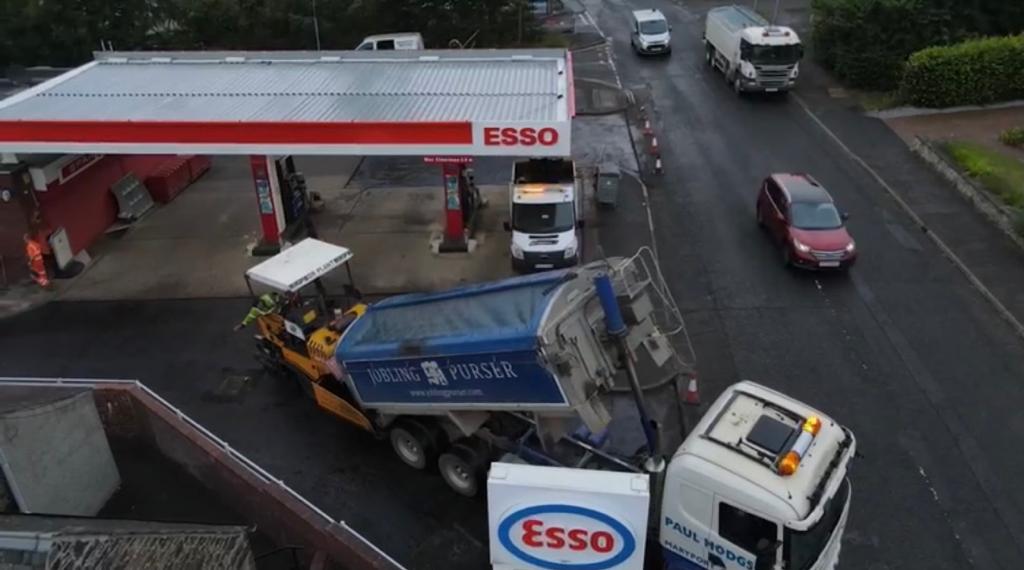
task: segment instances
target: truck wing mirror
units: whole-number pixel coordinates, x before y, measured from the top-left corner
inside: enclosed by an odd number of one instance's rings
[[[503,225],[504,231],[509,232],[513,231],[512,230],[511,224],[510,222],[506,220],[507,221],[503,221]]]

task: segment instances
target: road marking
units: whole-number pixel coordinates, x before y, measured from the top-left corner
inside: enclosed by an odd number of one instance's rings
[[[803,100],[803,99],[794,93],[790,95],[811,119],[842,149],[856,162],[867,171],[924,233],[929,236],[942,253],[956,266],[967,279],[1011,326],[1019,337],[1024,338],[1024,326],[1008,308],[1004,305],[945,243],[938,235],[933,232],[909,205],[879,174],[851,149],[830,129],[820,120]]]

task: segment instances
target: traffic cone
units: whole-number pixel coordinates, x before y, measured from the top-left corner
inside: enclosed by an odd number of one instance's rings
[[[662,160],[660,156],[660,155],[655,158],[654,170],[656,174],[661,174],[663,173],[663,169]]]
[[[651,154],[653,154],[657,155],[659,152],[659,148],[658,141],[656,136],[655,136],[651,138],[650,150]]]
[[[649,120],[645,120],[644,123],[644,134],[649,136],[652,135],[652,128]]]
[[[700,405],[700,400],[698,384],[696,375],[691,375],[689,379],[686,391],[684,395],[684,403],[688,405]]]

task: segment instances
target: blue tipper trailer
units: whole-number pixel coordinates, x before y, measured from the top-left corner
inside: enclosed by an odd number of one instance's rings
[[[624,359],[634,363],[649,388],[667,384],[671,398],[661,398],[655,409],[675,414],[676,391],[666,379],[673,379],[686,367],[673,346],[672,335],[682,330],[678,312],[658,274],[639,256],[596,262],[576,268],[518,277],[434,293],[402,295],[376,302],[344,331],[335,353],[345,383],[364,412],[378,428],[389,433],[397,455],[413,467],[424,468],[439,454],[442,475],[455,490],[471,494],[458,486],[457,474],[446,468],[444,455],[454,451],[471,477],[484,471],[489,460],[510,453],[534,462],[563,464],[559,449],[566,439],[583,445],[589,455],[614,460],[622,454],[606,453],[610,441],[633,453],[644,439],[625,375]],[[610,335],[594,281],[604,275],[610,280],[609,299],[622,310],[626,326],[620,334]]]

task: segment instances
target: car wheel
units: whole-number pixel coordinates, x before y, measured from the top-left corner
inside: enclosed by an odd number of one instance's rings
[[[765,227],[763,216],[760,206],[755,206],[756,216],[756,222],[759,228],[764,229]]]
[[[792,255],[788,247],[784,246],[782,248],[782,258],[783,266],[787,268],[793,266]]]

